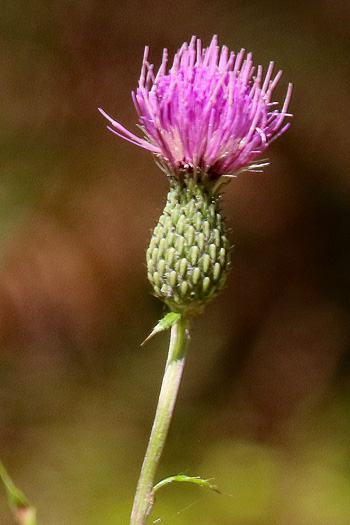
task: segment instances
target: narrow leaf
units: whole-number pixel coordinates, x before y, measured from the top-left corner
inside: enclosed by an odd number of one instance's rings
[[[150,335],[142,342],[141,346],[142,346],[147,342],[157,333],[168,329],[176,322],[177,322],[181,315],[180,313],[171,312],[167,314],[166,313],[165,317],[160,320],[154,328]]]
[[[217,486],[211,483],[211,481],[207,479],[203,479],[199,477],[195,477],[184,475],[174,475],[176,476],[171,476],[162,480],[153,487],[153,494],[162,487],[175,481],[180,482],[188,482],[192,483],[197,484],[203,487],[206,487],[220,494],[221,493]]]

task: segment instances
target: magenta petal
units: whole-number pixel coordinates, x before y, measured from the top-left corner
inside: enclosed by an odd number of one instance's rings
[[[154,153],[167,174],[177,175],[189,166],[214,178],[234,173],[248,165],[290,126],[283,121],[291,115],[287,112],[292,89],[290,84],[281,110],[276,109],[277,103],[271,101],[272,93],[282,75],[281,70],[273,77],[273,62],[271,62],[264,79],[261,65],[254,69],[251,52],[244,58],[245,50],[236,55],[223,46],[220,51],[215,35],[209,47],[202,50],[201,41],[193,37],[189,44],[185,43],[175,55],[172,66],[168,69],[168,52],[164,50],[162,63],[157,73],[153,73],[153,65],[148,62],[148,48],[146,46],[138,89],[133,95],[133,100],[138,113],[141,126],[145,133],[145,138],[137,137],[101,110],[120,136]]]

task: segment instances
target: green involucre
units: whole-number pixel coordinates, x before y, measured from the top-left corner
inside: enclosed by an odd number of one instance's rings
[[[146,256],[149,282],[151,282],[155,295],[165,301],[171,310],[189,315],[196,315],[202,311],[206,303],[214,297],[224,286],[230,266],[230,245],[226,232],[226,228],[220,212],[220,200],[218,196],[213,194],[208,184],[197,183],[192,179],[185,179],[181,181],[172,181],[164,210],[154,230]]]

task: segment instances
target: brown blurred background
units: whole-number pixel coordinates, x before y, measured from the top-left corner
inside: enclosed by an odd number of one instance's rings
[[[153,416],[165,360],[168,334],[161,334],[144,347],[138,346],[164,312],[162,304],[151,296],[143,260],[150,235],[166,198],[167,180],[153,162],[150,154],[110,134],[96,108],[100,106],[133,131],[137,119],[129,93],[137,86],[144,45],[151,45],[151,61],[159,65],[163,46],[173,52],[194,33],[207,45],[214,33],[233,50],[245,47],[265,69],[271,59],[285,72],[275,97],[282,100],[289,80],[295,84],[291,107],[294,116],[290,130],[267,150],[271,165],[262,173],[243,173],[226,188],[223,204],[235,245],[234,266],[226,290],[194,324],[192,345],[178,405],[158,477],[182,472],[214,478],[224,494],[220,496],[197,487],[174,485],[160,492],[152,517],[167,525],[350,525],[350,390],[349,373],[350,247],[350,137],[349,72],[350,3],[345,0],[295,1],[167,1],[13,0],[1,5],[0,22],[0,339],[0,455],[15,481],[37,505],[40,524],[127,524],[134,491]],[[0,525],[12,523],[4,496],[0,491]]]

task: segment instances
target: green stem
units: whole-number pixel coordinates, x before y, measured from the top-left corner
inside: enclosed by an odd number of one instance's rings
[[[155,417],[140,475],[136,492],[130,521],[130,525],[144,525],[153,507],[153,489],[154,479],[158,465],[165,443],[173,412],[182,376],[188,346],[190,337],[189,332],[189,320],[182,317],[172,325],[169,351]]]

